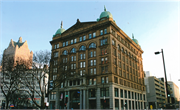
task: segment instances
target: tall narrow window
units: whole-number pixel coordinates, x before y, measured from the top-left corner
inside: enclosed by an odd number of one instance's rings
[[[78,42],[77,41],[76,37],[74,40],[74,43]]]
[[[73,44],[73,38],[71,41],[71,44]]]
[[[107,29],[104,29],[104,34],[107,34]]]
[[[63,47],[65,47],[65,42],[63,42]]]
[[[100,35],[103,35],[103,30],[100,30]]]
[[[82,42],[82,37],[80,37],[79,40],[79,42]]]
[[[68,41],[66,41],[66,46],[68,46]]]
[[[93,38],[92,37],[92,34],[89,34],[89,39]]]
[[[112,45],[115,45],[115,41],[113,39],[112,41]]]
[[[87,40],[86,39],[86,36],[83,36],[83,41]]]
[[[96,37],[96,32],[93,33],[93,38]]]

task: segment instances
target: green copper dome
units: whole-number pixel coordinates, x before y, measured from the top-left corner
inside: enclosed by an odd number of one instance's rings
[[[104,13],[103,11],[100,15],[100,18],[96,20],[98,20],[98,21],[102,19],[103,18],[113,18],[112,14],[108,11],[106,11],[106,7],[104,5]]]
[[[66,30],[62,28],[61,28],[57,30],[55,34],[55,35],[60,34],[60,35]]]
[[[62,35],[61,34],[66,30],[64,28],[63,30],[62,21],[61,24],[61,28],[60,28],[56,31],[55,35],[52,36],[54,37],[58,34]]]
[[[134,36],[132,33],[132,37],[133,39],[132,39],[138,46],[139,44],[139,43],[137,39],[134,39]]]

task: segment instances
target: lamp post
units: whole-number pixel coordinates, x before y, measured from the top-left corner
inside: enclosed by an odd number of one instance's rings
[[[165,87],[166,93],[167,103],[169,103],[168,94],[167,81],[166,73],[165,62],[164,58],[163,49],[161,49],[161,52],[157,51],[159,52],[155,52],[155,55],[162,53],[162,56],[164,69],[165,83]]]

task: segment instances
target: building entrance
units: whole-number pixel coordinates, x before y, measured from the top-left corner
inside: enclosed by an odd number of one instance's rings
[[[72,90],[74,91],[70,91],[70,110],[71,108],[76,109],[80,109],[80,90]]]

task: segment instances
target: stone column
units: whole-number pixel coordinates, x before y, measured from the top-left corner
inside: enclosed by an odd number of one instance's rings
[[[86,98],[86,90],[83,90],[83,109],[86,109],[86,100],[89,100],[87,99]]]
[[[115,109],[115,104],[114,101],[115,103],[114,98],[114,86],[112,85],[110,85],[109,90],[110,103],[110,109]]]
[[[60,95],[59,91],[59,89],[56,93],[56,99],[55,106],[58,110],[60,106],[59,105],[59,93]]]
[[[96,95],[96,107],[97,109],[101,109],[100,96],[100,88],[97,88]]]
[[[86,109],[89,109],[89,93],[87,88],[86,93]]]
[[[82,92],[84,91],[80,90],[80,109],[82,109],[82,104],[83,106],[82,99]]]
[[[68,98],[67,109],[69,109],[70,103],[69,104],[70,100],[70,92],[69,90],[67,96],[68,94]]]

